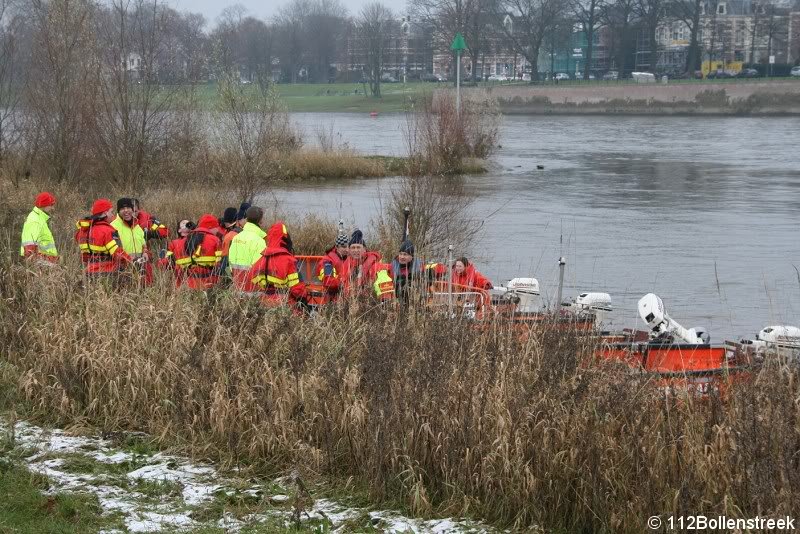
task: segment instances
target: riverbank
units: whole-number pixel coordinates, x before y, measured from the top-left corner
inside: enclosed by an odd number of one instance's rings
[[[244,466],[223,472],[215,465],[160,451],[152,437],[137,432],[117,432],[104,439],[88,428],[73,432],[5,420],[0,416],[0,526],[24,533],[55,532],[71,533],[96,532],[202,532],[208,534],[239,532],[254,534],[280,532],[355,532],[376,531],[401,534],[410,530],[419,534],[493,532],[489,527],[458,519],[422,520],[406,517],[395,511],[364,508],[365,497],[344,482],[338,490],[298,472],[274,479],[258,477]]]
[[[503,114],[542,115],[687,115],[710,116],[800,116],[800,82],[790,79],[783,81],[771,80],[766,82],[726,83],[695,83],[588,85],[546,86],[504,86],[491,88],[488,93],[497,99]]]

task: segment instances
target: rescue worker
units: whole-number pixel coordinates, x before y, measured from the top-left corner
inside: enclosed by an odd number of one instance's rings
[[[394,293],[388,264],[381,263],[380,253],[367,250],[361,230],[356,229],[352,234],[349,243],[347,260],[343,261],[341,272],[323,275],[323,284],[326,288],[338,290],[341,294],[358,296],[369,293],[373,294],[380,300],[392,299]]]
[[[391,274],[394,287],[395,295],[401,302],[408,303],[414,289],[421,295],[424,288],[428,285],[441,273],[446,271],[445,266],[435,263],[424,263],[415,258],[415,248],[411,240],[405,240],[400,246],[398,254],[393,260],[391,266]]]
[[[151,214],[141,209],[141,204],[139,199],[132,199],[134,212],[134,217],[145,233],[145,240],[156,239],[167,239],[169,234],[168,228]]]
[[[144,256],[146,252],[145,234],[144,230],[139,224],[135,216],[135,205],[133,199],[129,198],[120,198],[117,202],[117,215],[110,223],[118,233],[124,250],[132,259],[136,260]]]
[[[278,221],[270,227],[267,233],[267,247],[252,268],[249,274],[252,284],[262,292],[262,301],[269,306],[278,306],[284,303],[287,296],[289,305],[299,304],[307,310],[307,295],[305,285],[300,279],[297,269],[297,261],[293,253],[293,246],[291,238],[283,221]]]
[[[219,268],[221,260],[221,241],[218,236],[219,230],[218,219],[210,214],[204,214],[199,220],[196,229],[191,230],[187,237],[183,239],[183,247],[175,250],[175,263],[177,268],[183,271],[182,276],[189,288],[199,290],[206,290],[215,286],[219,281]]]
[[[247,221],[243,213],[240,219],[238,210],[233,207],[228,207],[224,212],[223,217],[221,222],[221,226],[225,232],[222,238],[222,257],[220,271],[222,273],[228,273],[230,245],[237,234],[241,232],[242,228]]]
[[[192,221],[184,219],[179,222],[177,231],[178,237],[170,242],[168,245],[165,257],[159,261],[159,267],[172,270],[176,283],[176,287],[181,286],[184,280],[185,271],[177,267],[176,262],[176,253],[184,250],[185,240],[189,233],[197,227]]]
[[[91,278],[96,278],[120,273],[133,263],[132,258],[124,251],[117,232],[110,223],[114,213],[114,207],[108,199],[98,199],[93,203],[90,216],[77,222],[78,229],[75,238],[79,246],[86,274]]]
[[[22,229],[20,255],[24,259],[33,261],[38,264],[50,266],[58,262],[58,254],[55,242],[49,226],[50,214],[56,205],[56,199],[50,192],[42,192],[35,198],[34,207],[27,217]]]
[[[261,257],[262,252],[267,248],[266,234],[260,227],[263,217],[263,210],[255,205],[246,210],[246,221],[241,231],[231,241],[228,257],[228,273],[232,278],[234,290],[244,294],[256,294],[260,288],[252,283],[252,279],[249,275],[253,266]]]
[[[349,239],[346,234],[338,234],[333,247],[326,251],[324,257],[318,263],[316,267],[317,277],[326,289],[332,300],[338,295],[338,283],[336,274],[342,272],[342,266],[348,255],[348,249]],[[326,280],[333,283],[334,287],[330,287],[326,286]]]
[[[453,284],[470,288],[476,288],[486,290],[493,289],[493,285],[490,280],[475,269],[474,265],[471,264],[466,257],[461,257],[453,263]]]

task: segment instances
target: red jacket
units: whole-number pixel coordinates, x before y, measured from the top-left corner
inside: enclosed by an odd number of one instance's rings
[[[91,274],[119,272],[132,263],[130,256],[123,250],[117,233],[107,220],[83,219],[78,222],[75,237],[81,251],[81,260],[84,265],[86,273]]]
[[[465,271],[460,275],[453,271],[453,284],[464,286],[471,288],[476,288],[486,290],[493,289],[493,284],[489,279],[476,270],[474,266],[471,264],[465,267]]]
[[[176,252],[184,250],[185,242],[186,237],[181,237],[171,241],[168,245],[165,257],[158,262],[158,266],[163,269],[167,269],[172,270],[175,277],[176,286],[182,285],[185,273],[183,269],[178,268],[176,264]]]
[[[328,276],[323,276],[323,285],[330,290],[336,290],[349,293],[366,291],[367,293],[371,293],[373,289],[373,284],[379,268],[381,257],[379,253],[371,251],[367,251],[361,262],[357,263],[353,258],[349,257],[342,262],[341,269]]]
[[[168,238],[168,230],[166,226],[152,216],[150,213],[141,210],[138,212],[137,223],[144,230],[146,239]]]
[[[295,257],[288,249],[289,237],[283,222],[278,221],[267,231],[267,248],[262,252],[262,256],[254,265],[249,274],[252,284],[258,287],[264,292],[265,300],[269,303],[276,304],[281,303],[283,299],[282,294],[287,292],[290,305],[307,298],[305,284],[300,280],[296,265],[297,261]]]
[[[343,271],[343,264],[347,257],[341,258],[337,252],[335,247],[331,247],[325,254],[322,260],[319,261],[314,272],[317,274],[317,279],[321,281],[324,287],[328,288],[329,293],[336,294],[339,288],[338,274]],[[331,264],[332,269],[331,276],[325,278],[324,271],[326,262]]]
[[[222,243],[220,239],[206,228],[198,228],[190,233],[183,241],[183,246],[178,248],[174,252],[176,267],[181,270],[188,286],[193,289],[203,290],[211,288],[219,282]]]

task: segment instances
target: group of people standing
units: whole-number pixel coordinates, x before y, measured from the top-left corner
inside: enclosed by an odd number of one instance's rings
[[[362,231],[357,229],[349,235],[340,232],[329,250],[303,272],[312,274],[301,277],[290,234],[285,223],[279,220],[264,230],[264,211],[247,203],[225,209],[222,218],[206,213],[195,222],[184,220],[179,222],[176,236],[156,258],[148,247],[148,241],[168,239],[169,229],[144,209],[136,198],[120,198],[115,205],[104,197],[93,202],[90,214],[76,222],[75,240],[78,245],[85,274],[88,279],[134,280],[143,287],[153,283],[153,266],[172,271],[177,286],[201,291],[224,285],[239,294],[259,297],[267,305],[297,305],[301,307],[332,301],[348,295],[365,296],[370,295],[380,301],[395,299],[408,302],[415,287],[424,287],[450,276],[447,265],[423,262],[415,257],[415,247],[409,239],[402,242],[395,257],[389,262],[384,262],[378,252],[368,249]],[[23,227],[20,256],[30,261],[50,265],[58,262],[58,251],[49,226],[50,215],[57,201],[52,194],[43,192],[36,197],[34,206]],[[466,258],[459,258],[452,266],[452,282],[458,289],[492,289],[492,283],[474,268]]]

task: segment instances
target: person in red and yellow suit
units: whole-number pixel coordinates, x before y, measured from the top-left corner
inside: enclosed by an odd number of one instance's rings
[[[464,256],[454,262],[453,267],[453,283],[462,286],[487,290],[493,289],[493,285],[491,281],[477,270]]]
[[[316,270],[318,279],[326,289],[331,299],[334,300],[338,294],[339,290],[338,273],[342,272],[342,266],[348,255],[349,237],[345,234],[339,234],[336,239],[334,247],[326,251],[325,256],[317,263]]]
[[[263,293],[262,301],[270,306],[277,306],[283,304],[287,298],[290,305],[299,304],[306,308],[307,298],[305,284],[300,280],[296,265],[297,261],[293,253],[293,246],[291,238],[285,225],[282,221],[278,221],[270,227],[267,233],[267,247],[262,253],[261,257],[251,269],[250,274],[252,284],[260,288]]]
[[[166,239],[169,234],[168,228],[151,214],[141,209],[141,204],[139,199],[131,199],[133,203],[134,217],[145,233],[145,240],[156,239]]]
[[[58,254],[53,236],[49,227],[50,214],[56,203],[55,197],[50,192],[42,192],[35,198],[34,207],[28,216],[23,226],[21,239],[20,256],[25,259],[33,261],[38,264],[50,266],[58,262]]]
[[[394,295],[393,286],[389,272],[390,268],[389,264],[381,263],[380,253],[367,250],[361,230],[356,229],[352,234],[349,243],[347,259],[342,263],[341,272],[335,272],[323,273],[323,285],[330,290],[334,289],[341,294],[359,296],[367,294],[374,294],[380,300],[392,299]]]
[[[132,198],[120,198],[117,203],[117,216],[111,222],[111,226],[117,231],[123,250],[131,257],[141,276],[140,283],[144,286],[150,286],[153,278],[152,267],[149,261],[150,257],[146,242],[145,232],[138,222],[135,216],[135,204]]]
[[[195,224],[188,220],[180,220],[177,231],[178,237],[169,243],[164,257],[158,262],[158,266],[163,269],[168,269],[172,271],[175,278],[176,287],[180,287],[183,283],[185,274],[184,270],[177,267],[175,259],[177,254],[181,253],[184,250],[186,238],[190,232],[196,228]]]
[[[120,273],[132,264],[133,260],[123,249],[118,235],[115,229],[111,226],[110,221],[114,215],[113,204],[107,199],[97,199],[92,206],[90,216],[77,222],[78,229],[75,236],[81,252],[81,259],[84,265],[85,272],[90,278]]]
[[[205,214],[199,218],[197,229],[192,230],[184,240],[183,248],[175,251],[175,263],[177,268],[183,271],[183,276],[189,288],[197,290],[206,290],[212,288],[219,282],[222,244],[218,236],[219,228],[218,219],[210,214]]]

